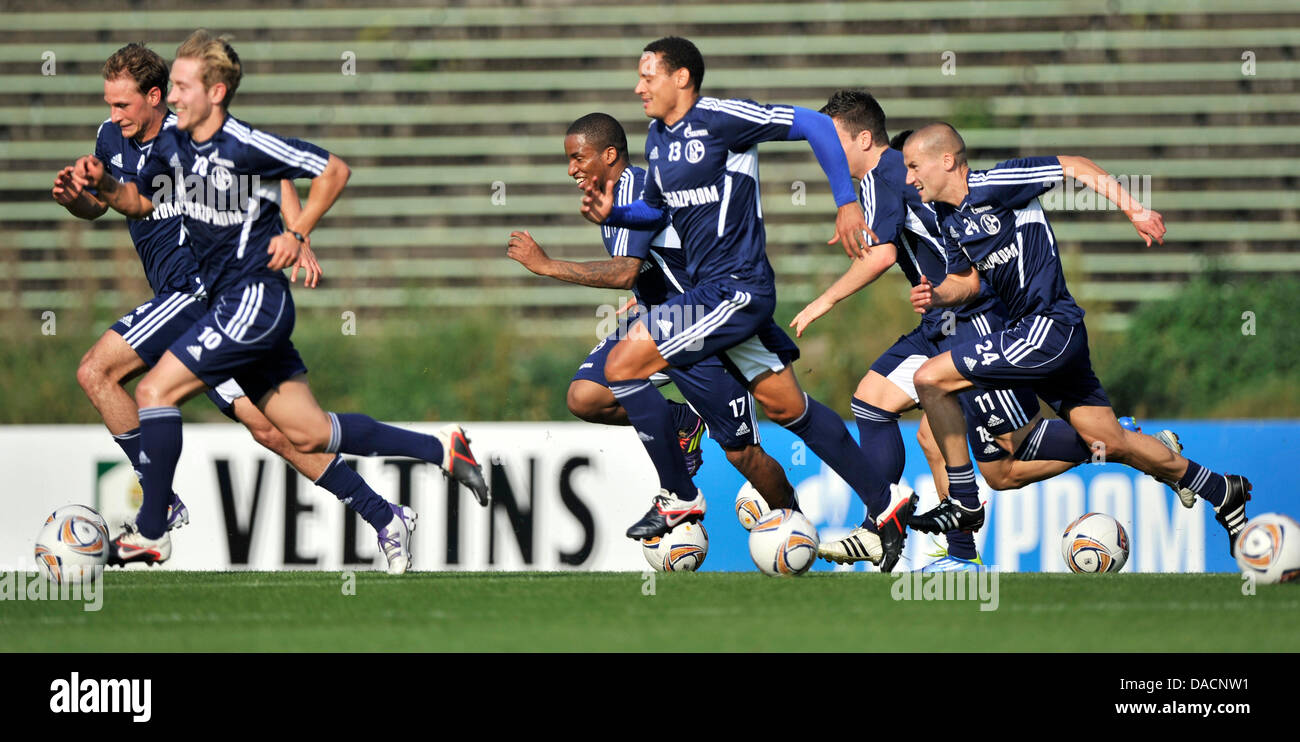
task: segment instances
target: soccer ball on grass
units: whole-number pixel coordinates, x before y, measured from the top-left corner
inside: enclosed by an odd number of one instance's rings
[[[708,552],[708,535],[701,523],[682,523],[662,537],[642,540],[643,554],[651,567],[657,571],[695,571],[703,564]]]
[[[95,577],[95,568],[106,565],[111,547],[106,521],[94,509],[81,505],[67,505],[56,510],[47,519],[36,538],[35,553],[38,569],[55,584],[66,582],[72,584],[92,581]]]
[[[750,554],[755,564],[763,573],[774,576],[793,576],[801,574],[808,570],[816,560],[819,541],[816,529],[802,513],[783,508],[770,511],[756,522],[750,530],[749,543]]]

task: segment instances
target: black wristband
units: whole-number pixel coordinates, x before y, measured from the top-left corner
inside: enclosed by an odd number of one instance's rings
[[[289,233],[293,235],[299,242],[305,243],[306,239],[304,235],[296,231],[290,230],[289,229]]]

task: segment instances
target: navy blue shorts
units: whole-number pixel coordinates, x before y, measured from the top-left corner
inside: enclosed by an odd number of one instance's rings
[[[979,387],[960,393],[959,400],[967,423],[968,439],[978,461],[994,461],[1010,455],[997,445],[990,446],[992,437],[1008,434],[1029,424],[1039,412],[1039,402],[1032,387],[1022,385],[1011,387]],[[989,310],[971,315],[956,322],[951,335],[945,335],[936,342],[941,353],[966,342],[973,342],[1006,328],[1009,319],[999,304]]]
[[[748,383],[767,371],[779,372],[799,357],[798,347],[772,318],[776,298],[771,294],[751,291],[741,287],[716,283],[697,286],[655,307],[636,321],[646,325],[661,355],[673,367],[686,367],[715,354],[731,364]]]
[[[993,388],[1001,386],[1029,386],[1058,413],[1079,406],[1110,406],[1110,402],[1091,366],[1084,323],[1071,325],[1042,316],[1032,315],[1020,320],[1012,326],[981,339],[959,344],[951,348],[952,360],[960,374],[977,386]]]
[[[668,367],[662,376],[664,383],[674,383],[685,399],[704,421],[710,437],[725,449],[733,450],[759,444],[760,440],[753,400],[741,378],[716,357],[709,357],[687,367]],[[617,342],[621,332],[616,331],[596,346],[580,366],[572,379],[589,381],[608,387],[604,372],[605,361],[610,351]],[[650,380],[656,382],[660,374],[655,374]]]
[[[1026,425],[1037,415],[1039,408],[1038,400],[1032,387],[1022,386],[1010,389],[976,388],[962,392],[958,397],[967,425],[968,441],[978,461],[998,460],[1009,455],[1005,450],[992,443],[994,437],[1009,433]],[[914,374],[926,360],[943,352],[941,346],[982,337],[993,327],[1001,328],[1001,318],[990,312],[956,322],[953,335],[937,344],[919,327],[902,337],[872,364],[871,369],[885,377],[920,404],[913,380]]]
[[[232,377],[254,403],[285,380],[306,372],[306,367],[290,340],[295,320],[294,304],[286,281],[269,278],[254,278],[211,299],[208,313],[176,339],[169,349],[199,378],[210,387],[216,387]]]
[[[140,305],[113,324],[110,329],[120,335],[150,369],[154,366],[177,338],[196,322],[204,316],[208,308],[206,303],[190,294],[176,292],[161,294]]]
[[[1018,387],[1014,389],[992,389],[977,388],[964,391],[958,397],[967,426],[968,441],[977,460],[987,462],[1007,458],[1010,454],[993,442],[995,437],[1006,434],[1025,426],[1037,416],[1039,409],[1038,399],[1032,390],[1026,387]]]

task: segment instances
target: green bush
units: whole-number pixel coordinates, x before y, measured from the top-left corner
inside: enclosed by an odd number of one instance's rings
[[[1294,386],[1300,374],[1300,280],[1285,277],[1267,281],[1250,281],[1229,275],[1210,274],[1187,285],[1175,298],[1143,304],[1133,315],[1130,328],[1121,336],[1113,336],[1094,344],[1093,363],[1116,409],[1143,416],[1186,417],[1290,417],[1300,414],[1300,398]]]

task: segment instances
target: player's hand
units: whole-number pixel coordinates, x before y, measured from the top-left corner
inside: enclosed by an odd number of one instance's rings
[[[881,243],[878,236],[867,226],[861,206],[857,201],[839,207],[837,213],[835,235],[827,244],[832,245],[840,242],[849,258],[865,258],[869,245]]]
[[[297,262],[303,244],[289,232],[284,232],[272,238],[266,252],[272,256],[266,267],[272,270],[282,270]]]
[[[615,180],[602,181],[588,179],[583,186],[584,195],[581,201],[580,211],[586,219],[596,224],[603,224],[612,211],[614,200],[614,194]]]
[[[83,185],[74,178],[74,170],[73,166],[67,166],[56,175],[52,192],[53,199],[58,203],[64,206],[68,206],[76,202],[81,196],[84,191]]]
[[[636,297],[634,296],[628,299],[623,305],[616,310],[616,316],[621,316],[629,313],[633,311],[638,307],[638,303]]]
[[[910,299],[916,312],[923,314],[932,307],[933,295],[933,287],[927,277],[922,275],[918,284],[912,287],[910,294]]]
[[[823,297],[818,297],[797,314],[789,326],[795,328],[797,337],[801,337],[803,332],[811,323],[825,314],[835,305]]]
[[[112,191],[117,182],[107,176],[107,172],[102,162],[93,156],[83,156],[77,160],[73,168],[73,177],[83,187],[93,187],[97,189]]]
[[[1166,232],[1162,215],[1154,210],[1146,209],[1132,214],[1130,218],[1139,235],[1144,239],[1146,246],[1150,247],[1153,240],[1163,246],[1163,237]]]
[[[316,258],[310,246],[310,236],[306,234],[305,239],[301,244],[299,256],[292,266],[290,277],[291,283],[295,282],[299,269],[304,270],[304,288],[315,288],[318,284],[323,271]]]
[[[516,261],[535,274],[542,275],[542,266],[550,259],[541,247],[531,236],[528,231],[516,231],[511,233],[508,243],[507,257]]]

